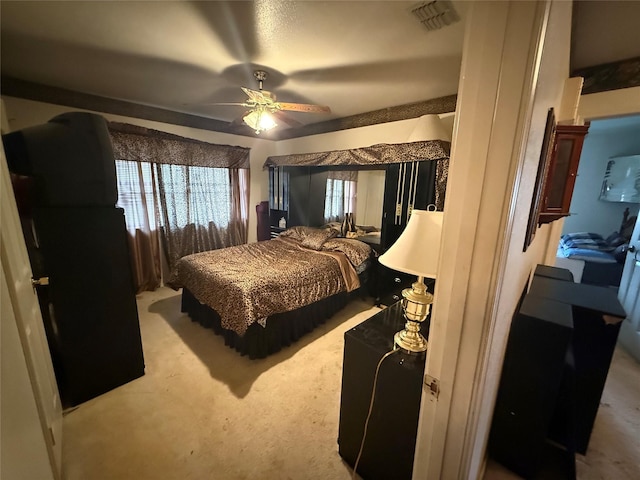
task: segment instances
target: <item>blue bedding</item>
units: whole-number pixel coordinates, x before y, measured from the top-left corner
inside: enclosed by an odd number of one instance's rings
[[[565,234],[561,236],[558,254],[564,257],[596,263],[619,263],[624,260],[627,244],[620,244],[619,237],[612,235],[607,239],[596,233],[588,232],[576,232],[578,233]]]

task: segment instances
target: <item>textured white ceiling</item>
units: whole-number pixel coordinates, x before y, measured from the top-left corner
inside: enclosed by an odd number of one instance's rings
[[[591,0],[587,1],[583,0],[574,2],[571,59],[571,70],[594,66],[617,61],[629,59],[640,56],[640,1],[628,0],[619,1],[609,0],[599,1]]]
[[[1,5],[1,66],[3,75],[56,87],[229,121],[243,112],[241,107],[204,105],[213,102],[242,102],[246,98],[239,87],[258,88],[252,73],[259,66],[270,73],[264,88],[275,92],[280,101],[329,105],[333,111],[330,115],[295,113],[295,118],[304,123],[326,120],[439,97],[456,93],[461,62],[464,20],[437,31],[428,31],[408,12],[414,1],[307,1],[261,0],[254,2],[168,2],[164,1],[126,2],[75,1],[15,2],[2,0]],[[454,2],[455,8],[464,19],[466,2]]]
[[[246,98],[239,87],[258,88],[252,72],[258,67],[269,72],[264,88],[275,92],[280,101],[330,105],[332,114],[290,113],[298,122],[312,123],[440,97],[457,93],[465,19],[469,1],[452,1],[462,20],[441,30],[427,31],[408,11],[415,1],[304,1],[282,0],[188,2],[184,1],[0,1],[1,74],[32,82],[231,122],[245,111],[241,107],[208,105],[215,102],[242,102]],[[576,1],[572,37],[572,69],[640,56],[640,1]]]

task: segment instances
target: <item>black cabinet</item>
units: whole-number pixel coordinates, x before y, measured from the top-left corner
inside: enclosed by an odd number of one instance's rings
[[[411,479],[425,363],[425,355],[408,354],[398,350],[383,361],[380,367],[373,408],[369,422],[362,454],[357,471],[365,479]],[[402,330],[405,322],[400,303],[396,303],[345,333],[345,342],[338,442],[340,455],[354,468],[362,440],[366,418],[368,413],[376,368],[381,358],[393,348],[393,337],[396,332]],[[425,321],[422,334],[426,334]]]
[[[269,189],[270,195],[269,199],[271,236],[275,236],[283,230],[279,222],[284,219],[286,227],[297,226],[320,226],[324,224],[324,208],[328,170],[323,167],[269,167]]]
[[[410,214],[413,209],[425,210],[429,204],[435,204],[436,193],[435,184],[437,161],[421,161],[419,162],[408,162],[388,165],[386,170],[381,238],[381,245],[383,250],[387,249],[395,242],[402,232],[408,221]]]
[[[295,226],[299,225],[310,226],[320,226],[324,224],[324,209],[326,189],[328,174],[326,169],[319,167],[285,167],[289,174],[290,189],[289,190],[289,212],[287,226]]]
[[[558,418],[570,415],[576,418],[572,437],[568,438],[565,432],[552,431],[552,438],[564,444],[575,444],[575,449],[578,453],[586,454],[591,434],[597,413],[622,322],[626,315],[618,299],[616,290],[606,287],[576,283],[535,275],[528,295],[555,300],[570,305],[573,319],[572,354],[575,404],[559,404]]]
[[[571,343],[573,323],[570,306],[554,300],[534,297],[527,295],[512,321],[503,366],[498,394],[495,405],[489,444],[489,453],[493,458],[525,478],[545,478],[541,473],[548,467],[549,452],[554,452],[553,446],[547,441],[551,424],[563,383],[567,378],[564,366]],[[569,456],[557,470],[570,473],[565,478],[571,477],[572,462],[573,458]]]
[[[539,265],[521,306],[514,316],[507,345],[498,395],[495,407],[488,450],[494,458],[525,478],[575,478],[575,453],[587,454],[587,448],[622,320],[626,316],[614,290],[604,287],[572,283],[570,271]]]
[[[71,112],[55,117],[45,124],[31,127],[3,136],[17,205],[34,278],[40,279],[36,289],[63,406],[67,407],[79,404],[144,374],[144,364],[137,310],[123,209],[113,207],[118,197],[114,156],[106,120],[98,115],[79,112]]]
[[[29,250],[35,277],[49,277],[49,285],[38,286],[37,290],[57,381],[64,407],[69,407],[93,398],[144,374],[144,364],[135,293],[131,272],[123,209],[111,207],[67,207],[63,208],[38,208],[33,210],[33,235]]]

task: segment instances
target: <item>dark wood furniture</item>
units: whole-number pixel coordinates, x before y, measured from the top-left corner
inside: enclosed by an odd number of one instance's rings
[[[80,112],[70,112],[55,117],[45,124],[29,127],[3,136],[8,165],[11,172],[22,228],[34,278],[40,279],[36,289],[63,408],[74,406],[108,391],[144,374],[144,363],[124,211],[114,206],[118,197],[114,158],[109,131],[105,119],[98,115]]]
[[[512,321],[490,436],[489,451],[494,458],[525,478],[575,478],[575,452],[586,454],[591,433],[622,320],[626,315],[613,289],[597,286],[572,283],[568,270],[539,265],[534,275],[528,292]]]
[[[557,453],[547,440],[549,429],[556,408],[556,404],[565,374],[563,367],[571,343],[573,323],[570,306],[562,302],[526,295],[520,308],[513,318],[507,345],[497,399],[495,404],[489,443],[490,456],[526,479],[545,478],[542,472],[546,469],[550,453]],[[569,455],[558,470],[571,476],[573,457]]]
[[[584,139],[589,129],[588,125],[557,125],[555,129],[554,143],[549,155],[538,217],[538,224],[549,223],[560,218],[570,215],[569,211]]]
[[[264,201],[256,205],[257,223],[257,240],[260,241],[269,240],[271,237],[270,229],[269,208],[269,201]]]
[[[572,409],[575,419],[575,429],[574,438],[576,451],[582,454],[586,453],[591,433],[597,412],[622,321],[627,316],[617,297],[617,290],[606,287],[569,282],[535,275],[528,294],[536,297],[552,299],[570,305],[572,309],[573,325],[572,351],[575,368],[575,406],[562,405],[563,412],[558,412],[561,417]],[[556,434],[556,440],[562,441],[566,444],[568,440]]]
[[[374,403],[361,458],[356,471],[364,479],[411,479],[425,363],[425,355],[411,355],[398,350],[383,361],[380,367]],[[359,452],[370,402],[376,367],[383,356],[393,349],[393,335],[404,327],[401,303],[396,303],[345,333],[345,340],[340,415],[338,439],[339,453],[350,466],[354,467]],[[423,334],[427,335],[427,322],[423,323]]]
[[[412,209],[425,210],[429,204],[435,204],[436,193],[435,182],[437,162],[431,161],[423,161],[421,162],[408,162],[388,165],[386,169],[381,238],[381,243],[383,250],[387,249],[395,242],[402,232],[408,221]]]
[[[33,271],[35,277],[49,276],[49,285],[39,286],[37,290],[57,381],[64,407],[75,406],[143,375],[144,363],[134,285],[132,277],[123,209],[110,207],[66,207],[62,208],[39,208],[34,210],[33,226],[38,244],[29,249],[32,261],[42,269]]]
[[[544,265],[537,265],[534,274],[536,276],[552,278],[572,282],[574,281],[573,275],[570,270]]]
[[[309,226],[318,227],[324,224],[324,207],[328,169],[324,167],[286,167],[269,167],[269,174],[270,182],[269,186],[270,228],[272,237],[277,235],[286,228],[294,226]],[[280,221],[283,217],[285,221],[285,228],[280,227]]]

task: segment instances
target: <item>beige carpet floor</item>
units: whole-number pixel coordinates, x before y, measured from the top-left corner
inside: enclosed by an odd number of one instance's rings
[[[66,412],[63,424],[63,467],[66,480],[237,479],[307,479],[346,480],[351,479],[351,470],[338,455],[337,443],[344,332],[378,312],[369,302],[355,300],[326,323],[293,345],[266,359],[250,360],[224,345],[224,340],[180,314],[180,293],[164,288],[137,296],[146,368],[144,376]],[[634,480],[640,478],[640,366],[625,352],[619,349],[615,353],[587,456],[579,456],[577,462],[579,480]],[[494,462],[489,462],[484,480],[508,480],[519,478]]]
[[[146,368],[144,376],[66,412],[63,424],[63,469],[67,480],[166,479],[350,479],[351,471],[338,454],[337,443],[344,332],[379,311],[371,302],[355,300],[320,327],[293,345],[265,359],[252,361],[225,346],[221,337],[193,322],[180,311],[180,294],[169,289],[164,288],[137,296]]]

